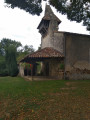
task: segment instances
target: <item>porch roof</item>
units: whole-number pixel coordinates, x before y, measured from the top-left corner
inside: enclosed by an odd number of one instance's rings
[[[60,52],[57,50],[50,47],[45,47],[47,48],[44,48],[35,52],[28,55],[23,58],[20,62],[26,62],[27,60],[28,58],[28,60],[33,59],[33,60],[36,59],[40,59],[53,58],[64,58],[64,55]]]

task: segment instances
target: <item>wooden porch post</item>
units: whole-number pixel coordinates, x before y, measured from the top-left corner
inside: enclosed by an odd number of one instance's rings
[[[31,72],[31,81],[33,81],[33,65],[32,63]]]

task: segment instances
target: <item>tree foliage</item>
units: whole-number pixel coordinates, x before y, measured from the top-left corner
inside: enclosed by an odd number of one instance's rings
[[[21,43],[20,42],[16,42],[14,39],[14,41],[9,39],[3,38],[0,43],[0,69],[1,67],[0,71],[1,75],[8,75],[13,76],[17,75],[18,72],[16,59],[16,55],[18,47],[22,46],[21,45]]]
[[[21,43],[14,40],[3,38],[0,43],[0,53],[4,56],[5,56],[9,47],[13,45],[16,51],[19,49],[17,48],[23,45]]]
[[[11,45],[13,46],[8,47],[7,51],[6,52],[6,64],[8,71],[9,75],[13,77],[13,76],[17,76],[18,72],[18,67],[16,59],[16,50],[15,46]]]
[[[83,21],[83,25],[87,26],[87,30],[89,30],[90,32],[90,0],[50,0],[50,4],[54,6],[57,10],[58,11],[62,13],[62,14],[66,14],[69,20],[74,21],[80,22]]]
[[[20,60],[26,55],[30,53],[34,52],[34,49],[32,45],[28,45],[22,46],[22,45],[21,43],[14,40],[3,38],[0,43],[0,76],[7,76],[5,75],[16,76],[18,73],[18,69],[17,62]]]
[[[8,70],[6,68],[5,57],[1,55],[0,56],[0,76],[4,76],[8,75]]]
[[[25,54],[27,54],[31,53],[35,51],[32,45],[25,45],[22,50]]]
[[[33,15],[38,14],[36,15],[40,15],[41,11],[42,13],[41,1],[43,0],[5,0],[5,4],[6,2],[10,8],[11,5],[11,8],[19,7],[21,9],[25,10],[27,12],[31,13]]]
[[[26,46],[21,46],[23,47],[19,50],[18,51],[18,55],[17,60],[19,61],[25,56],[29,54],[34,52],[35,51],[32,45],[24,45]]]
[[[48,0],[49,2],[50,5],[54,6],[57,10],[58,11],[63,14],[66,14],[68,19],[74,21],[80,22],[83,21],[83,25],[87,26],[87,30],[89,30],[90,32],[90,0]],[[11,5],[11,8],[17,7],[26,11],[27,12],[28,12],[33,15],[40,15],[40,14],[42,11],[42,0],[5,0],[5,2],[9,5]],[[47,1],[47,0],[43,0],[46,1]]]

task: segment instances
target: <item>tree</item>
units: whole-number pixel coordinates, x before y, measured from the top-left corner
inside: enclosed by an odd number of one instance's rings
[[[54,6],[57,10],[58,11],[62,13],[62,14],[66,14],[68,19],[72,21],[80,22],[83,21],[83,25],[87,26],[87,30],[89,30],[90,32],[90,0],[50,0],[50,4]]]
[[[17,60],[19,61],[25,56],[28,54],[29,54],[35,51],[32,45],[27,45],[23,46],[19,51],[18,49],[18,56]]]
[[[0,56],[0,76],[7,76],[8,74],[8,70],[6,68],[5,57],[1,55]]]
[[[48,0],[49,2],[50,5],[54,6],[57,10],[58,11],[63,14],[66,14],[68,19],[74,21],[80,22],[83,21],[83,25],[87,26],[87,30],[89,30],[90,32],[90,0]],[[11,5],[11,8],[17,7],[26,11],[27,12],[28,12],[33,15],[40,15],[40,14],[42,11],[42,4],[41,6],[42,0],[22,0],[24,1],[20,0],[5,0],[5,4],[6,2],[8,6],[9,4],[9,8]],[[47,1],[47,0],[43,0],[46,1]]]
[[[23,47],[23,51],[26,55],[27,54],[31,53],[35,51],[32,45],[26,45]]]
[[[18,72],[18,68],[16,58],[16,50],[15,46],[11,45],[13,46],[8,47],[7,51],[6,52],[6,63],[9,75],[13,77],[13,76],[17,76]]]
[[[38,48],[38,50],[41,50],[41,43]]]
[[[8,75],[7,69],[6,69],[5,56],[3,56],[1,44],[0,42],[0,76],[4,76]]]
[[[13,76],[17,75],[18,72],[16,58],[18,46],[19,48],[21,45],[21,43],[19,42],[17,42],[14,40],[15,41],[8,39],[5,38],[1,40],[0,45],[0,73],[2,76],[5,75],[3,76],[8,75]]]
[[[40,15],[41,11],[42,13],[41,1],[43,0],[4,0],[5,2],[6,4],[7,2],[7,6],[13,8],[17,7],[26,11],[27,12],[31,13],[33,15],[38,14],[36,15]]]
[[[3,38],[0,43],[0,52],[4,57],[6,54],[6,52],[9,47],[13,45],[13,47],[14,45],[16,52],[21,45],[22,47],[22,44],[21,43],[14,40],[9,39],[5,38]]]
[[[18,70],[17,61],[19,61],[26,55],[35,51],[32,45],[26,45],[23,47],[21,43],[14,40],[3,38],[0,43],[0,76],[7,76],[5,75],[16,76],[18,74]]]

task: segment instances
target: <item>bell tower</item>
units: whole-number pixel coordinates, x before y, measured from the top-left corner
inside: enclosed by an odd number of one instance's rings
[[[38,26],[37,29],[39,29],[39,33],[41,34],[41,48],[50,47],[54,47],[54,42],[53,44],[54,40],[54,32],[57,31],[58,31],[58,27],[61,22],[59,18],[54,14],[50,6],[51,5],[46,5],[45,12],[44,16]]]

